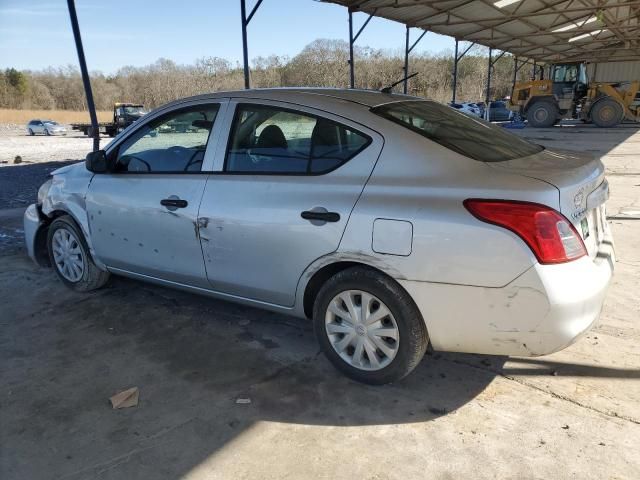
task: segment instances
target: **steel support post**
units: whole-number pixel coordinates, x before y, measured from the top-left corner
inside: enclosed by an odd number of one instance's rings
[[[452,103],[455,103],[456,99],[457,84],[458,62],[459,61],[458,56],[458,51],[459,43],[458,39],[455,39],[454,63],[453,73],[452,92]]]
[[[354,42],[353,37],[353,14],[350,8],[348,12],[349,24],[349,56],[350,78],[350,87],[351,89],[355,88],[355,82],[354,59],[354,51],[353,46]]]
[[[426,30],[421,34],[411,46],[409,46],[410,36],[410,27],[406,26],[405,57],[404,69],[403,82],[403,91],[406,95],[408,92],[408,82],[409,78],[416,75],[409,75],[408,71],[409,67],[409,55],[421,40],[425,36],[427,32]]]
[[[489,121],[490,97],[491,80],[492,62],[492,53],[493,49],[489,48],[488,66],[487,83],[486,95],[485,104],[485,119]]]
[[[460,60],[464,57],[475,44],[475,42],[472,42],[459,56],[458,53],[459,42],[456,38],[455,47],[454,64],[453,81],[452,103],[455,103],[457,92],[457,84],[458,64]]]
[[[354,36],[353,33],[353,13],[352,9],[348,9],[349,21],[349,54],[350,76],[350,88],[355,88],[355,72],[354,49],[354,45],[358,38],[375,14],[375,10],[367,19]]]
[[[90,80],[85,58],[74,0],[67,0],[69,15],[71,23],[77,52],[80,66],[84,89],[85,91],[92,129],[93,145],[93,151],[99,150],[100,135],[95,106]]]
[[[263,0],[258,0],[256,4],[248,15],[246,13],[246,0],[240,0],[241,10],[242,33],[243,51],[243,59],[244,79],[245,89],[250,89],[250,74],[248,54],[247,28],[251,20],[261,4]]]
[[[409,73],[408,74],[409,62],[409,50],[410,32],[410,28],[407,24],[406,28],[405,43],[404,71],[403,93],[406,95],[408,92],[408,81],[407,77]]]

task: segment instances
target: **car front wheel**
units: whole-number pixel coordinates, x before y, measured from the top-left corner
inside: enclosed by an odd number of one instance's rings
[[[76,291],[85,292],[97,289],[106,284],[109,278],[109,273],[99,269],[92,260],[87,244],[80,230],[71,218],[65,215],[54,220],[49,227],[47,241],[51,263],[58,276],[66,286]]]
[[[335,367],[354,380],[370,384],[385,384],[399,380],[409,374],[420,363],[428,344],[428,337],[424,321],[411,297],[392,279],[372,269],[364,267],[353,267],[340,272],[328,280],[319,292],[314,305],[314,329],[319,342],[325,354]]]

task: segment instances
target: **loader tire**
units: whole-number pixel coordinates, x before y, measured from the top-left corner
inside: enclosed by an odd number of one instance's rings
[[[547,128],[553,126],[559,115],[558,108],[552,102],[546,101],[538,101],[527,110],[527,120],[530,126],[538,128]]]
[[[591,110],[590,115],[593,123],[599,127],[609,128],[618,125],[623,120],[623,110],[619,103],[610,98],[606,98],[595,103]]]

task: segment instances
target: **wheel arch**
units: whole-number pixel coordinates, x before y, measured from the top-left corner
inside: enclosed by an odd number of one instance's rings
[[[106,271],[107,267],[97,257],[93,248],[88,222],[81,221],[79,213],[83,215],[86,219],[86,213],[83,209],[78,212],[64,204],[56,204],[55,206],[51,207],[44,212],[48,220],[47,228],[42,230],[47,230],[50,223],[57,218],[65,215],[70,217],[76,225],[84,237],[84,240],[89,248],[89,252],[93,261],[96,265],[99,268]],[[46,234],[45,236],[45,247],[46,245]]]
[[[313,315],[313,305],[317,294],[327,280],[339,272],[352,267],[364,267],[373,270],[382,275],[394,281],[401,288],[406,291],[396,280],[402,277],[393,271],[391,267],[382,263],[376,258],[363,255],[334,254],[320,259],[309,266],[301,278],[299,285],[299,295],[298,304],[302,315],[310,320]]]

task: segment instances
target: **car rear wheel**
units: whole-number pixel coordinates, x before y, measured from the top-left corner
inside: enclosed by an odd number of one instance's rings
[[[44,132],[46,136],[50,136],[51,134],[51,132],[47,129],[45,127],[45,131]]]
[[[30,136],[34,136],[35,135],[34,131],[30,128],[28,129],[28,133]]]
[[[54,220],[49,227],[47,242],[51,263],[58,276],[67,287],[80,292],[86,292],[100,288],[107,283],[110,274],[98,268],[92,260],[87,244],[80,230],[70,216],[63,216]]]
[[[356,381],[371,384],[384,384],[397,381],[409,374],[420,363],[428,344],[428,337],[424,321],[411,297],[392,279],[372,269],[364,267],[353,267],[340,272],[328,280],[320,290],[314,304],[314,330],[324,353],[337,369]]]
[[[623,111],[619,103],[612,99],[607,98],[597,102],[593,107],[590,114],[593,123],[599,127],[613,127],[617,125],[622,121]]]
[[[554,104],[548,101],[538,101],[527,110],[527,120],[530,125],[537,128],[542,128],[551,127],[558,117],[558,109]]]

